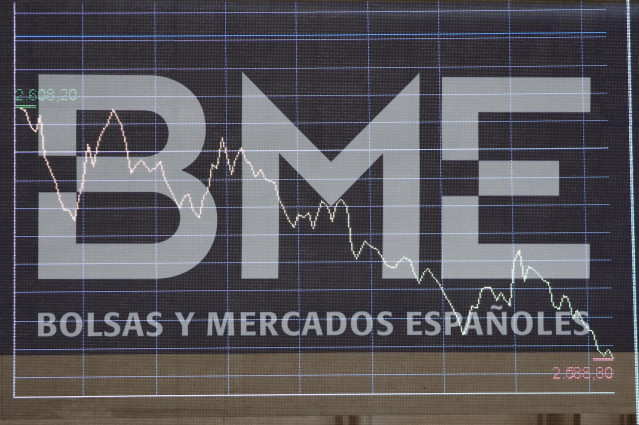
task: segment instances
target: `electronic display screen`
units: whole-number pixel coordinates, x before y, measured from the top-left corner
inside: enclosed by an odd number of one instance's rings
[[[260,1],[74,2],[23,1],[4,4],[6,61],[12,72],[2,82],[14,97],[6,100],[3,193],[4,239],[2,301],[2,415],[10,419],[63,417],[129,410],[140,418],[170,407],[178,417],[204,416],[546,413],[636,413],[637,328],[632,131],[630,5],[622,2],[319,2]]]

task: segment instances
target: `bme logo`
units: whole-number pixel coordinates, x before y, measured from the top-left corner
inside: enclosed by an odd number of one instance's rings
[[[150,157],[103,157],[94,162],[77,157],[77,176],[90,176],[80,182],[77,192],[39,193],[38,230],[39,279],[153,279],[179,276],[199,264],[213,246],[217,224],[216,206],[207,186],[184,170],[199,156],[205,142],[206,124],[203,110],[196,96],[183,85],[166,77],[109,75],[39,75],[40,87],[82,87],[82,102],[39,102],[41,121],[48,124],[39,144],[39,155],[64,156],[75,151],[76,115],[79,110],[105,110],[150,111],[164,118],[169,131],[165,148]],[[388,266],[383,268],[383,278],[415,279],[412,261],[419,261],[420,171],[419,74],[331,161],[325,156],[245,74],[242,81],[242,144],[245,162],[242,168],[242,279],[278,279],[280,201],[265,184],[279,185],[279,157],[287,161],[330,206],[334,204],[380,157],[383,161],[383,243],[380,249]],[[441,233],[441,260],[456,265],[442,268],[442,279],[511,279],[513,255],[524,252],[528,262],[546,278],[571,279],[590,278],[590,252],[588,244],[513,244],[479,243],[479,200],[480,196],[559,196],[559,161],[479,160],[479,112],[544,113],[590,112],[590,82],[589,78],[511,77],[443,77],[441,83],[441,160],[479,162],[479,196],[446,196],[442,196]],[[106,243],[77,244],[75,220],[60,205],[77,203],[79,192],[149,192],[167,195],[179,205],[180,221],[174,235],[164,241],[142,245]],[[83,259],[83,263],[64,267],[46,267],[70,256]],[[114,183],[128,166],[131,173],[125,186]],[[140,164],[151,164],[150,173],[135,172]],[[117,267],[104,265],[126,257],[127,263]],[[267,228],[269,235],[254,236]],[[198,238],[179,237],[197,234]]]

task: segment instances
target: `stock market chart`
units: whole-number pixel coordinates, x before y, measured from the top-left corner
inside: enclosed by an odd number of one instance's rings
[[[313,403],[324,404],[324,411],[457,413],[462,405],[471,412],[598,411],[625,414],[636,412],[637,328],[632,144],[630,4],[609,2],[195,2],[50,2],[34,0],[3,6],[12,24],[8,25],[13,98],[4,149],[5,272],[2,347],[3,411],[15,418],[46,417],[51,406],[102,406],[108,410],[142,398],[149,408],[210,409],[225,415],[270,408],[275,412],[316,412]]]

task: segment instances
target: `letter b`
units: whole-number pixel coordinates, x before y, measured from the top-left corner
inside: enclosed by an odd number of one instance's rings
[[[143,192],[160,193],[172,198],[180,208],[180,222],[174,236],[155,244],[132,244],[112,243],[76,244],[76,224],[74,217],[77,192],[51,193],[40,193],[38,217],[38,278],[43,279],[142,279],[168,278],[184,273],[199,264],[209,251],[214,240],[217,218],[214,201],[206,186],[193,176],[183,171],[200,154],[205,138],[205,120],[201,105],[191,91],[181,84],[168,78],[152,76],[92,75],[39,75],[39,85],[56,89],[78,87],[79,99],[73,102],[39,102],[44,134],[44,144],[40,133],[39,155],[56,156],[76,156],[76,114],[78,110],[142,110],[156,113],[165,119],[169,131],[165,148],[154,155],[143,157],[110,157],[98,156],[94,164],[83,156],[76,157],[78,192]],[[95,141],[90,139],[91,148],[95,150]],[[110,126],[119,126],[113,119]],[[202,237],[186,237],[197,234]],[[67,210],[62,209],[61,201]]]

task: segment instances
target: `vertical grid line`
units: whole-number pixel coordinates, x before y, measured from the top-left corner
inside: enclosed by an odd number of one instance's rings
[[[442,136],[443,116],[443,104],[442,86],[441,45],[441,1],[437,0],[437,60],[438,82],[439,94],[438,111],[439,129],[438,133],[439,137],[439,178],[440,200],[440,219],[443,220],[443,141]],[[442,336],[442,382],[443,392],[446,393],[446,355],[445,332],[441,332]],[[444,288],[445,281],[444,276],[444,269],[445,265],[443,261],[440,262],[440,281],[442,290],[441,295],[441,301],[442,317],[444,317],[446,307],[445,303]],[[417,272],[422,273],[419,267]],[[443,221],[439,228],[442,229]],[[421,105],[421,96],[419,101]]]
[[[84,39],[85,35],[84,20],[84,2],[81,2],[81,9],[81,85],[82,83],[81,92],[82,93],[81,102],[82,107],[81,114],[81,145],[84,150],[85,148],[85,112],[84,108],[85,104],[84,98],[85,94],[84,71],[85,63],[85,50]],[[80,212],[82,217],[81,219],[82,267],[82,278],[81,282],[82,300],[81,299],[82,307],[82,318],[85,318],[85,214]],[[85,335],[86,333],[84,325],[82,328],[82,376],[81,391],[82,395],[85,395]],[[79,208],[84,208],[84,196],[80,202]],[[75,163],[77,160],[75,156],[74,161],[74,168],[76,168]]]
[[[229,234],[229,183],[230,171],[228,167],[225,167],[225,199],[227,208],[225,208],[226,238],[226,312],[230,312],[230,280],[229,273],[230,269],[229,264],[229,245],[230,241]],[[227,3],[225,0],[224,5],[224,59],[225,107],[225,142],[228,147],[229,141],[228,132],[229,128],[228,109],[228,100],[229,96],[228,75],[228,22]],[[228,331],[226,334],[226,361],[227,383],[227,394],[230,394],[231,382],[231,373],[230,368],[231,359],[230,348],[230,336]]]
[[[298,22],[298,2],[294,2],[294,20],[295,42],[295,109],[296,153],[296,203],[296,213],[300,215],[300,192],[299,184],[300,176],[298,171],[299,167],[299,136],[300,132],[299,127],[299,78],[298,49],[298,37],[299,33]],[[301,276],[300,225],[296,225],[297,241],[297,300],[299,317],[298,318],[298,393],[302,394],[302,365],[301,346],[302,342],[301,329],[302,317],[301,294]]]
[[[15,95],[17,87],[16,74],[17,63],[16,60],[16,1],[13,4],[13,81],[14,105],[13,112],[13,322],[12,326],[13,330],[12,341],[13,341],[12,360],[12,394],[15,399],[16,395],[16,347],[17,339],[16,335],[17,329],[16,324],[17,278],[16,274],[17,254],[17,246],[16,242],[17,230],[17,189],[16,185],[17,177],[17,114]]]
[[[157,131],[158,133],[157,110],[157,99],[158,95],[157,88],[157,11],[156,1],[153,4],[153,45],[154,67],[154,103],[155,107],[154,120],[154,149],[156,155],[158,148]],[[155,242],[154,246],[155,250],[155,284],[154,288],[155,292],[155,311],[158,311],[158,261],[158,199],[158,170],[153,172],[154,186],[154,227],[155,233],[154,238]],[[159,390],[158,375],[158,343],[159,335],[156,333],[155,340],[155,393],[157,396]]]
[[[508,33],[508,62],[509,84],[509,123],[510,167],[511,211],[511,239],[512,255],[515,259],[515,252],[514,197],[513,152],[513,117],[512,94],[512,57],[511,26],[511,0],[508,0],[507,11]],[[518,392],[518,378],[517,371],[518,367],[517,360],[517,334],[513,331],[514,363],[515,392]],[[512,295],[513,315],[516,311],[516,285],[513,285]]]
[[[368,155],[368,162],[370,165],[368,169],[369,209],[369,241],[372,246],[373,241],[372,190],[372,154],[371,150],[372,146],[371,135],[371,70],[370,45],[371,41],[370,36],[370,5],[368,0],[366,2],[366,21],[367,43],[367,111]],[[371,393],[375,393],[375,352],[374,325],[371,331]],[[373,263],[374,251],[369,248],[369,257],[371,261],[369,262],[370,280],[370,311],[371,317],[373,317],[374,301],[373,297],[374,293],[373,288],[374,284],[373,273]]]

